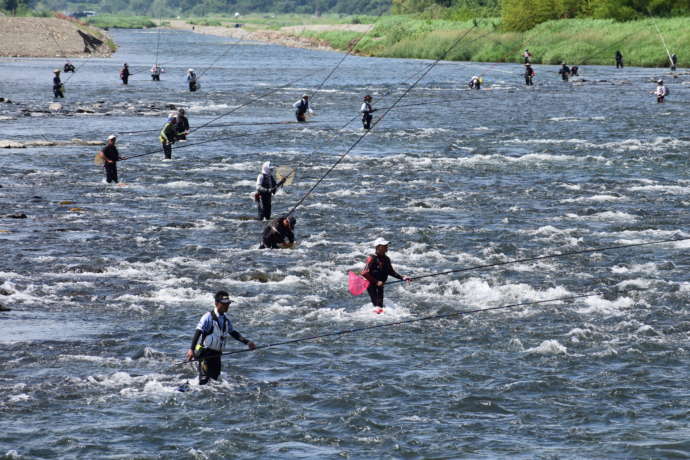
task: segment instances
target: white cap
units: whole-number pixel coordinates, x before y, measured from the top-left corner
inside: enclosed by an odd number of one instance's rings
[[[189,67],[188,72],[194,72],[194,69],[190,68]]]
[[[108,136],[107,139],[108,140],[116,139],[117,136],[113,134],[112,134]]]
[[[377,238],[374,242],[374,247],[381,246],[381,245],[386,246],[387,246],[391,243],[389,241],[383,238]]]

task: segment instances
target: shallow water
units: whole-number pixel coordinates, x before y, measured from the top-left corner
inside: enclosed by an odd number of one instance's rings
[[[312,92],[341,58],[341,54],[246,43],[226,49],[234,40],[169,31],[161,33],[160,59],[167,71],[159,84],[147,80],[157,38],[156,31],[112,31],[120,49],[113,59],[75,60],[78,70],[67,82],[66,114],[21,115],[52,103],[51,69],[64,63],[59,59],[4,59],[0,94],[20,104],[0,104],[2,139],[103,139],[112,132],[153,131],[119,136],[120,153],[127,156],[153,151],[169,104],[187,108],[192,128],[213,120],[237,106],[296,79],[302,79],[215,122],[238,124],[199,130],[165,162],[160,152],[120,163],[121,186],[105,185],[101,169],[93,164],[94,146],[46,147],[0,151],[0,215],[25,212],[28,219],[0,219],[0,303],[13,311],[0,313],[0,458],[690,458],[689,331],[688,241],[525,263],[389,286],[384,315],[374,315],[367,299],[347,293],[347,270],[360,268],[376,237],[392,239],[390,255],[399,272],[413,275],[596,247],[690,236],[687,111],[690,96],[687,74],[671,80],[669,102],[659,106],[648,93],[664,70],[584,66],[585,84],[562,84],[553,66],[537,66],[537,88],[523,89],[519,66],[440,63],[400,104],[351,152],[297,212],[298,248],[288,251],[257,251],[260,229],[250,195],[262,161],[297,166],[297,180],[274,198],[274,214],[287,211],[361,134],[357,113],[363,93],[373,93],[375,107],[388,107],[418,76],[427,61],[348,57],[313,100],[317,114],[307,126],[258,124],[293,120],[291,105],[304,92]],[[598,292],[587,299],[502,310],[386,328],[225,357],[222,383],[199,388],[190,365],[179,366],[199,316],[212,307],[212,292],[226,287],[236,300],[229,312],[236,328],[259,344],[437,314]],[[185,91],[184,73],[189,66],[201,72],[217,59],[196,94]],[[126,60],[136,73],[126,88],[119,84],[118,69]],[[465,82],[483,71],[487,91],[469,92]],[[74,110],[102,100],[102,114],[73,114]],[[192,391],[179,393],[177,387],[188,380]]]

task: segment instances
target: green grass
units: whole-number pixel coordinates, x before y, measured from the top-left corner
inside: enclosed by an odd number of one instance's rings
[[[570,64],[597,64],[612,65],[614,52],[618,49],[623,53],[626,65],[639,66],[668,66],[668,57],[651,19],[620,23],[611,20],[571,19],[545,22],[524,33],[506,32],[501,30],[499,18],[478,19],[476,28],[473,21],[457,22],[442,20],[426,20],[402,16],[387,16],[377,21],[373,30],[363,38],[357,47],[357,52],[373,56],[434,59],[440,57],[450,48],[446,59],[453,60],[495,62],[522,62],[521,53],[526,48],[531,49],[534,63],[557,64],[564,61]],[[681,57],[690,56],[690,18],[679,17],[655,20],[670,50]],[[344,50],[363,34],[351,32],[317,32],[309,31],[302,34],[323,41],[334,48]],[[464,33],[468,33],[456,46],[452,46]]]
[[[150,18],[142,16],[109,15],[103,14],[86,18],[86,22],[96,27],[105,29],[110,28],[123,28],[128,29],[149,28],[157,26]]]

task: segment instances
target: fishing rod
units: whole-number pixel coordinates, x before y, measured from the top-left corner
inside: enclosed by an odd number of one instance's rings
[[[204,357],[203,359],[219,356],[223,356],[265,349],[279,346],[315,340],[323,338],[349,334],[375,329],[410,324],[425,321],[443,319],[492,311],[501,310],[507,310],[520,307],[545,304],[549,303],[570,301],[602,295],[602,293],[594,290],[593,292],[571,296],[535,301],[517,303],[493,307],[480,308],[443,314],[431,315],[423,317],[397,321],[336,331],[331,332],[263,345],[259,345],[252,349],[244,349],[218,353]],[[173,366],[183,365],[192,362],[199,361],[199,359],[195,358],[185,361],[174,363]]]
[[[671,56],[671,54],[667,46],[664,38],[660,31],[659,27],[658,27],[656,22],[653,17],[649,8],[647,6],[647,11],[650,18],[665,49],[670,63],[672,67],[673,65],[673,60]]]
[[[428,67],[417,80],[398,97],[390,108],[386,109],[384,113],[377,119],[373,122],[372,127],[373,128],[384,119],[387,114],[415,87],[434,67],[437,64],[474,29],[474,27],[469,29],[463,34],[438,58],[432,63]],[[316,188],[335,168],[365,137],[369,134],[370,130],[366,130],[337,160],[326,172],[303,196],[292,208],[286,215],[289,216],[297,209]],[[488,33],[475,38],[476,40],[488,34]]]
[[[690,236],[686,238],[668,239],[651,242],[637,243],[622,245],[612,246],[601,248],[594,248],[555,254],[546,255],[520,259],[516,259],[508,261],[482,265],[451,270],[423,275],[410,277],[410,281],[424,278],[469,271],[490,268],[518,263],[528,262],[553,258],[565,257],[590,253],[596,253],[611,250],[645,246],[673,242],[677,242],[690,240]],[[391,284],[403,282],[403,280],[396,280],[385,284]]]
[[[303,122],[291,121],[282,121],[278,122],[263,122],[259,123],[249,122],[232,122],[209,125],[205,127],[214,128],[221,127],[244,126],[256,126],[275,125],[279,125],[304,124]],[[159,132],[161,129],[146,129],[148,130],[128,131],[119,131],[118,134],[136,134],[152,132]],[[313,121],[308,124],[321,124],[326,123],[325,121]]]

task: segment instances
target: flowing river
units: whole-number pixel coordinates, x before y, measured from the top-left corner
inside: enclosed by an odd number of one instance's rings
[[[690,237],[689,111],[690,79],[686,73],[673,78],[663,69],[582,66],[580,82],[562,83],[554,66],[536,66],[536,87],[524,88],[521,65],[440,62],[342,161],[296,212],[298,245],[292,250],[257,250],[262,230],[251,195],[263,161],[297,167],[296,181],[274,196],[274,216],[287,211],[363,133],[358,115],[363,95],[372,94],[375,107],[390,107],[432,61],[347,57],[313,98],[314,117],[306,125],[269,123],[294,121],[292,103],[316,89],[344,56],[340,53],[289,48],[175,31],[114,31],[119,50],[112,59],[74,60],[78,72],[61,76],[67,89],[63,113],[45,113],[52,100],[52,69],[65,63],[62,59],[1,59],[0,95],[15,102],[0,105],[0,139],[64,141],[64,145],[0,150],[0,303],[12,311],[0,312],[0,459],[102,458],[107,459],[337,458],[472,459],[690,458],[690,261],[688,240],[466,271],[387,287],[385,314],[375,315],[366,293],[356,298],[347,291],[347,270],[360,270],[377,237],[391,239],[390,256],[397,271],[411,276],[561,252]],[[375,329],[224,357],[222,382],[199,387],[193,366],[181,363],[200,316],[213,307],[213,292],[226,288],[235,300],[228,313],[236,329],[260,345],[330,332],[469,310],[588,294],[580,300],[528,305]],[[192,128],[211,122],[174,148],[172,161],[164,161],[157,135],[172,106],[186,108]],[[116,132],[121,155],[151,154],[119,163],[121,186],[108,185],[93,158],[101,146],[76,144],[72,139],[102,141]],[[650,92],[662,76],[672,91],[665,104],[657,104]],[[159,59],[166,71],[158,83],[147,76],[160,37]],[[202,75],[200,91],[189,93],[184,75],[190,66]],[[126,88],[117,77],[123,61],[135,72]],[[484,76],[481,92],[466,87],[473,74]],[[245,348],[231,339],[229,350]],[[3,218],[21,212],[26,219]],[[191,391],[177,391],[187,381]]]

